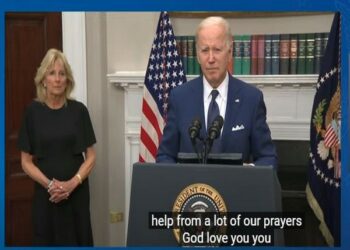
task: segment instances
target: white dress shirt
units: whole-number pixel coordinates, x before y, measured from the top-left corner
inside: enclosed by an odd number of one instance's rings
[[[215,101],[217,102],[221,116],[225,119],[225,115],[227,103],[228,87],[229,78],[227,73],[225,78],[222,83],[221,83],[217,89],[219,93],[219,95],[217,96]],[[204,111],[206,127],[207,129],[210,124],[208,126],[207,121],[208,111],[211,100],[212,99],[211,92],[214,89],[209,83],[206,79],[204,75],[203,77],[203,91]]]

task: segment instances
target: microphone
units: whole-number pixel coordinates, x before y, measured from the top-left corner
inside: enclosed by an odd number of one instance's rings
[[[213,143],[213,141],[219,137],[220,136],[222,125],[223,127],[224,120],[222,116],[218,115],[214,120],[208,130],[208,136],[205,144],[204,151],[203,163],[206,164],[209,153],[211,150]]]
[[[196,142],[196,138],[198,138],[201,140],[199,137],[199,135],[201,127],[201,123],[199,119],[197,118],[195,118],[192,122],[188,130],[192,145],[194,151],[197,155],[198,161],[200,163],[202,158],[202,154],[199,153],[197,147]]]
[[[188,130],[190,137],[190,138],[193,142],[199,135],[199,132],[201,128],[201,123],[199,119],[197,118],[195,118],[192,122],[192,123]]]
[[[214,120],[209,128],[208,133],[208,139],[212,141],[220,136],[221,131],[224,121],[222,116],[218,115]]]

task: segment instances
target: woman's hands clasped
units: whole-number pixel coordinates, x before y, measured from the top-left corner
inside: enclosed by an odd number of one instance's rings
[[[72,193],[79,183],[75,178],[73,178],[67,181],[60,181],[54,178],[52,180],[52,185],[48,188],[48,192],[50,196],[49,200],[54,203],[58,203],[62,201],[62,200],[66,200],[69,199],[70,194]]]

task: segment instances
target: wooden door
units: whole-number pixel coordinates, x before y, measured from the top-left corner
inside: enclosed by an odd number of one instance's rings
[[[62,28],[61,13],[6,13],[6,50],[5,61],[6,107],[6,129],[5,136],[6,150],[5,173],[6,191],[5,195],[6,223],[6,236],[5,240],[7,246],[27,246],[32,244],[32,214],[33,181],[23,172],[20,162],[20,153],[17,147],[18,132],[21,124],[22,118],[25,108],[32,100],[35,96],[35,90],[34,79],[36,70],[47,50],[54,47],[62,50]]]

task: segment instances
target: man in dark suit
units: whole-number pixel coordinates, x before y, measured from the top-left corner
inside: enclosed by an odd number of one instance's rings
[[[188,130],[193,120],[197,118],[201,123],[200,137],[206,138],[208,129],[212,123],[212,113],[220,114],[224,118],[224,122],[220,137],[214,141],[213,148],[214,152],[229,153],[242,153],[244,163],[259,165],[270,165],[277,166],[277,158],[275,148],[272,142],[270,131],[266,121],[266,109],[262,92],[257,88],[235,78],[228,74],[227,68],[232,58],[233,43],[229,25],[226,20],[220,17],[210,17],[205,19],[199,24],[196,34],[196,46],[197,56],[203,75],[174,89],[170,95],[167,122],[163,132],[162,140],[157,153],[157,162],[176,162],[178,152],[194,152]]]

